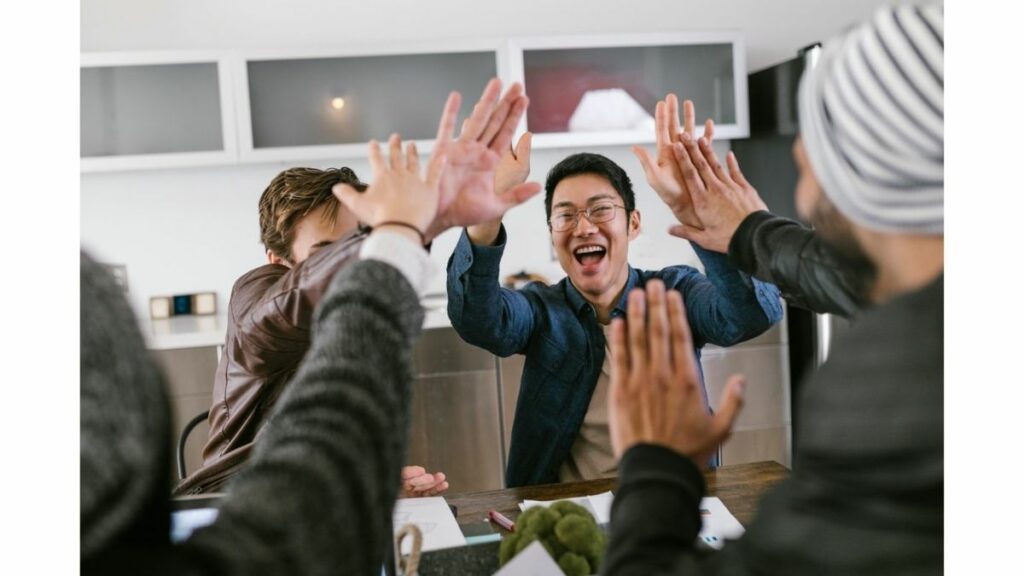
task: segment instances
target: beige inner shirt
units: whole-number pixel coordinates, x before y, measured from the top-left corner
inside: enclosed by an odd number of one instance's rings
[[[610,351],[608,342],[610,334],[610,325],[602,325],[605,337],[605,358],[586,414],[569,456],[559,469],[559,478],[561,482],[587,480],[617,476],[617,463],[611,447],[607,403],[607,399],[610,382]]]

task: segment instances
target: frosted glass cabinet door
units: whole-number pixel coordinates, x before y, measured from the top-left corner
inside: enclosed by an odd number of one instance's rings
[[[251,148],[258,156],[288,157],[289,150],[306,154],[338,153],[338,145],[359,145],[347,149],[359,155],[365,154],[365,143],[372,139],[386,139],[391,132],[399,132],[404,139],[433,139],[436,135],[437,123],[444,101],[451,90],[460,90],[465,100],[461,111],[464,118],[488,80],[496,75],[496,51],[304,58],[298,59],[250,60],[246,63],[249,115],[240,122],[251,127]]]
[[[81,131],[80,142],[82,158],[223,151],[224,143],[218,70],[217,62],[146,65],[130,65],[81,67]]]
[[[616,144],[653,141],[655,104],[669,92],[694,101],[699,124],[710,117],[716,122],[716,134],[720,137],[746,136],[749,130],[746,119],[746,80],[745,59],[737,51],[743,47],[724,37],[720,40],[678,44],[649,42],[645,45],[634,39],[625,39],[626,45],[572,46],[572,40],[560,40],[544,47],[541,39],[521,47],[522,79],[531,100],[527,115],[527,129],[538,135],[538,145]]]

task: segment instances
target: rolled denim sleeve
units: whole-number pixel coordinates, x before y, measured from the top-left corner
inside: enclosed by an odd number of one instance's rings
[[[730,346],[757,336],[782,319],[783,309],[780,292],[776,286],[756,279],[736,268],[725,255],[706,250],[693,243],[694,249],[705,267],[705,276],[694,275],[684,288],[683,293],[691,325],[703,341],[722,346]]]
[[[534,317],[532,308],[526,296],[519,291],[502,288],[499,282],[500,261],[508,238],[503,225],[493,246],[473,245],[464,229],[449,260],[447,270],[448,314],[454,329],[467,342],[485,349],[499,356],[507,356],[523,351],[533,331]]]

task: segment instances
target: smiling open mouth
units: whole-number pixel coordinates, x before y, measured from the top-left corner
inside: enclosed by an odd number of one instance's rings
[[[593,245],[578,247],[574,252],[574,256],[579,263],[586,266],[598,263],[605,256],[607,251],[604,247]]]

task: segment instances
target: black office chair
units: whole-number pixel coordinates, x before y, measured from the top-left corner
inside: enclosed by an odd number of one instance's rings
[[[206,410],[192,418],[184,427],[179,437],[176,450],[178,479],[182,480],[186,477],[185,462],[185,447],[188,437],[193,429],[202,422],[208,419],[209,414],[209,410]]]

